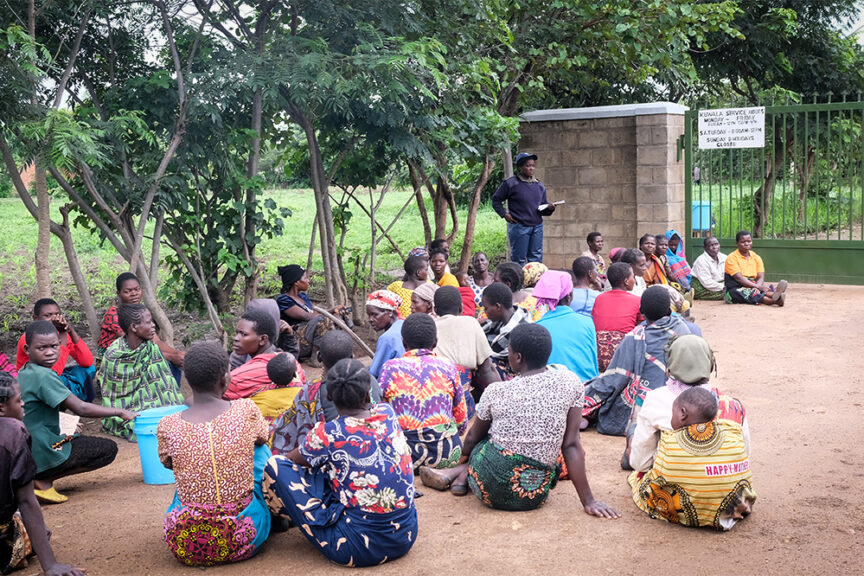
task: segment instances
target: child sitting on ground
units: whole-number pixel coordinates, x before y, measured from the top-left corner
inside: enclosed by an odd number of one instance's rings
[[[354,359],[354,344],[352,339],[345,331],[330,331],[322,338],[318,353],[322,368],[321,377],[314,381],[318,383],[318,403],[322,409],[325,421],[330,423],[340,415],[335,405],[328,397],[326,378],[328,372],[340,359]],[[373,405],[379,403],[382,398],[382,393],[376,378],[370,374],[370,393]]]
[[[75,329],[65,318],[58,304],[53,299],[43,298],[34,303],[33,320],[43,320],[51,322],[59,333],[61,345],[58,358],[55,365],[51,367],[60,377],[66,387],[81,400],[85,402],[92,402],[96,396],[93,380],[95,372],[93,355],[84,341],[80,338]],[[28,355],[24,349],[24,335],[22,335],[17,346],[16,366],[19,371],[29,359]],[[76,363],[67,366],[70,357]]]
[[[24,352],[29,355],[29,361],[20,372],[18,379],[25,404],[25,413],[23,420],[32,438],[32,453],[37,465],[37,471],[35,475],[36,495],[42,503],[61,503],[69,499],[53,489],[53,483],[56,479],[101,468],[113,462],[117,452],[117,445],[109,439],[96,437],[61,434],[59,423],[60,410],[68,410],[80,416],[95,418],[114,417],[129,421],[137,417],[136,413],[128,410],[104,407],[82,401],[70,392],[56,373],[51,369],[56,363],[60,354],[60,342],[57,330],[51,322],[40,320],[30,324],[26,327]]]
[[[628,478],[636,505],[651,517],[692,527],[709,526],[719,530],[729,530],[739,521],[750,514],[756,495],[752,487],[752,476],[741,424],[724,418],[716,419],[718,412],[717,398],[711,391],[700,387],[692,387],[683,392],[674,400],[671,424],[673,431],[662,431],[656,458],[651,470],[647,473],[633,472]]]
[[[193,393],[192,402],[187,410],[164,417],[157,427],[158,455],[164,466],[174,471],[177,491],[164,519],[164,540],[177,559],[190,566],[206,566],[243,560],[252,556],[269,536],[271,521],[261,490],[263,468],[271,454],[265,443],[268,437],[267,425],[253,401],[245,398],[230,401],[223,398],[229,379],[229,358],[218,341],[197,343],[187,351],[184,361],[184,373]]]
[[[34,494],[33,483],[36,472],[36,465],[29,447],[30,437],[22,421],[24,414],[24,402],[15,380],[9,373],[0,371],[0,573],[5,574],[28,565],[27,558],[35,551],[46,576],[83,576],[83,571],[73,566],[60,564],[55,559],[40,507]]]
[[[301,381],[296,378],[298,366],[295,357],[289,353],[278,353],[266,364],[266,373],[274,387],[256,393],[251,398],[259,408],[269,425],[270,437],[270,446],[273,454],[281,454],[289,452],[298,446],[304,440],[306,435],[317,422],[324,421],[323,413],[317,402],[318,384]]]

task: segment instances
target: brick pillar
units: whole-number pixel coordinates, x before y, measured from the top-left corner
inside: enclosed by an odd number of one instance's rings
[[[677,161],[677,142],[680,135],[684,133],[684,115],[652,114],[636,116],[636,179],[637,227],[639,234],[664,232],[669,229],[677,229],[683,236],[685,221],[685,180],[683,158]]]

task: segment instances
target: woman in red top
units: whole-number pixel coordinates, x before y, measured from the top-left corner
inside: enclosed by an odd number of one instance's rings
[[[630,293],[635,283],[635,276],[630,264],[619,262],[611,265],[607,272],[607,277],[613,290],[602,293],[596,297],[592,311],[592,316],[597,334],[598,352],[598,367],[601,373],[607,368],[617,346],[630,331],[643,319],[640,313],[640,298]]]

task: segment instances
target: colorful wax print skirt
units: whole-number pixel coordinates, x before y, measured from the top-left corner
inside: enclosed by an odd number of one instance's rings
[[[614,355],[615,350],[627,334],[619,331],[597,331],[598,369],[601,374],[607,369]]]
[[[694,277],[692,280],[691,285],[694,291],[694,300],[714,300],[718,301],[724,299],[724,290],[716,291],[712,291],[704,287],[698,279]]]
[[[267,446],[259,446],[255,448],[254,463],[255,486],[252,494],[240,502],[217,505],[182,503],[176,494],[164,520],[164,538],[170,550],[180,562],[192,566],[210,566],[225,563],[242,561],[251,557],[269,536],[271,520],[269,511],[263,497],[261,484],[264,466],[272,454]]]
[[[694,425],[674,431],[663,431],[653,467],[648,473],[633,472],[628,478],[636,505],[651,517],[692,527],[708,526],[720,530],[728,530],[751,511],[756,495],[752,485],[752,475],[741,424],[726,420],[716,420],[712,422]]]
[[[300,466],[286,458],[277,456],[270,460],[265,471],[264,482],[265,497],[271,512],[292,520],[309,542],[331,561],[344,566],[357,567],[373,566],[402,557],[409,552],[417,537],[418,526],[416,507],[412,504],[406,508],[385,513],[366,512],[358,508],[349,508],[342,504],[333,489],[328,474],[320,469],[312,470]]]
[[[9,522],[0,525],[0,574],[8,574],[15,570],[28,566],[28,557],[32,555],[32,548],[30,540],[19,513],[15,514]]]
[[[471,490],[483,503],[492,508],[517,511],[532,510],[540,507],[546,500],[551,490],[557,483],[560,471],[560,466],[548,466],[534,459],[511,452],[497,445],[487,437],[476,446],[470,456],[468,483]]]
[[[411,450],[413,466],[415,470],[421,466],[425,466],[438,469],[455,467],[459,462],[462,456],[462,442],[458,432],[458,428],[454,421],[449,424],[445,424],[413,430],[404,430],[405,437]]]
[[[466,403],[467,412],[466,421],[470,420],[473,416],[475,412],[475,401],[471,393],[472,387],[472,383],[474,375],[474,371],[463,366],[456,365],[456,369],[460,379]]]

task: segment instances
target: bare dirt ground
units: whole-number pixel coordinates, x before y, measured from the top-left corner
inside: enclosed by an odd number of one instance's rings
[[[623,440],[590,431],[584,435],[590,480],[595,496],[614,505],[623,517],[613,521],[585,516],[572,484],[559,484],[542,510],[520,513],[489,510],[471,495],[460,499],[418,486],[426,495],[417,501],[420,518],[420,536],[412,551],[405,558],[381,567],[368,569],[368,573],[421,575],[509,573],[654,574],[861,574],[864,548],[864,449],[862,445],[864,342],[864,287],[792,285],[786,308],[728,306],[718,302],[697,302],[693,312],[717,355],[720,370],[714,384],[745,402],[753,439],[752,465],[758,500],[752,516],[728,533],[683,528],[648,518],[636,508],[619,463]],[[117,461],[107,469],[59,481],[58,489],[71,497],[68,503],[43,509],[58,558],[85,567],[91,576],[130,574],[167,575],[199,573],[176,562],[161,540],[163,513],[173,495],[173,486],[149,486],[142,483],[136,446],[122,441]],[[224,576],[244,574],[326,574],[338,569],[317,553],[294,528],[287,533],[275,534],[256,557],[243,563],[206,570]],[[38,574],[34,567],[21,574]]]

